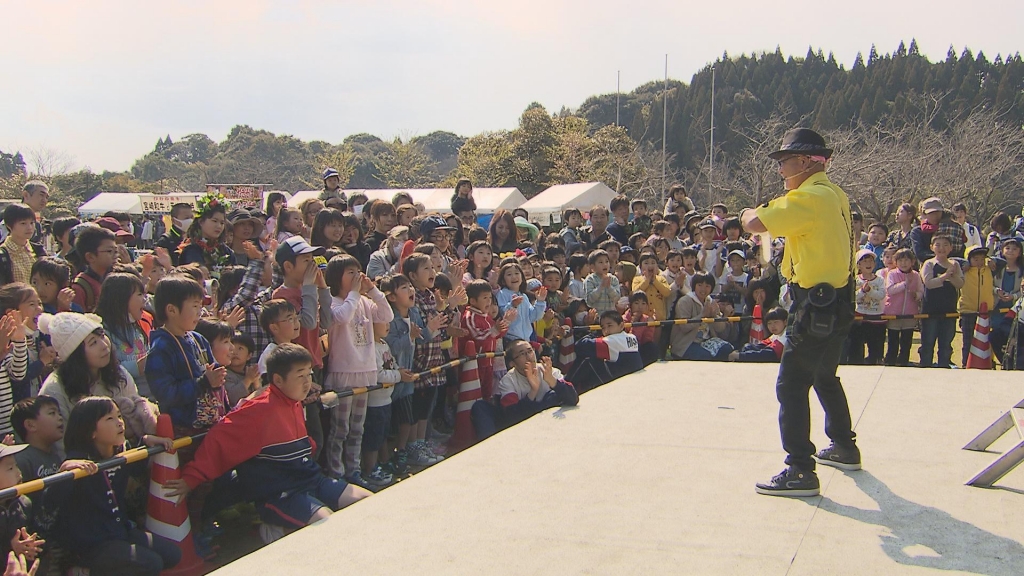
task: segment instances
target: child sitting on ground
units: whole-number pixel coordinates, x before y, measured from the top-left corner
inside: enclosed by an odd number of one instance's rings
[[[560,406],[575,406],[578,402],[578,395],[573,385],[566,380],[557,368],[553,368],[551,358],[544,356],[538,364],[534,350],[527,341],[520,340],[513,343],[505,353],[505,362],[511,369],[499,382],[497,390],[503,410],[503,422],[505,426],[510,426],[551,407]]]
[[[265,523],[260,527],[261,537],[268,542],[283,536],[284,528],[298,528],[327,518],[330,514],[370,495],[366,489],[324,476],[312,455],[313,447],[306,430],[302,405],[311,387],[312,357],[305,348],[296,344],[286,343],[278,346],[267,359],[267,374],[271,385],[266,393],[244,404],[224,418],[220,424],[210,431],[192,461],[183,470],[182,479],[164,483],[168,498],[185,495],[203,483],[211,481],[234,469],[238,476],[238,488],[245,498],[256,502]]]
[[[785,347],[786,341],[785,331],[788,319],[788,312],[780,307],[774,307],[765,314],[765,323],[770,336],[762,341],[744,345],[741,350],[732,352],[729,357],[729,361],[752,362],[780,362]]]
[[[625,331],[623,317],[617,312],[613,310],[601,313],[599,320],[603,336],[595,337],[587,336],[577,342],[575,347],[576,359],[568,379],[583,391],[609,382],[620,377],[643,369],[644,365],[640,354],[638,341],[636,336]]]

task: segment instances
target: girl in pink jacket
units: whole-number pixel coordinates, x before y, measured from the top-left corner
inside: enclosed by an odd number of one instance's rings
[[[888,272],[885,285],[886,297],[884,309],[884,315],[912,315],[919,314],[924,296],[924,284],[919,274],[914,268],[917,259],[911,249],[901,249],[896,254],[896,268]],[[890,366],[908,366],[913,334],[919,322],[914,319],[888,320],[887,327],[888,350],[885,355],[885,365]]]

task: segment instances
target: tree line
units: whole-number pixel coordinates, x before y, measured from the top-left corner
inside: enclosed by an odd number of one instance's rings
[[[826,134],[837,150],[831,170],[846,187],[861,211],[876,219],[889,220],[900,202],[935,195],[951,200],[964,200],[982,218],[997,209],[1017,209],[1021,203],[1024,108],[1024,63],[1018,53],[990,60],[981,52],[949,50],[944,61],[930,62],[913,42],[884,55],[872,47],[866,59],[859,55],[849,71],[831,55],[809,49],[804,58],[786,57],[779,51],[732,57],[726,54],[693,75],[690,83],[652,81],[622,95],[606,94],[590,97],[576,109],[564,108],[553,114],[534,102],[523,111],[517,127],[465,137],[443,130],[420,136],[385,139],[369,134],[350,135],[337,144],[299,139],[239,125],[219,143],[204,134],[159,138],[155,146],[124,172],[59,171],[47,175],[55,186],[55,210],[69,211],[102,190],[149,191],[201,190],[206,183],[254,183],[292,191],[320,187],[318,176],[325,165],[339,169],[348,188],[377,188],[451,186],[460,177],[469,177],[479,186],[516,186],[529,197],[552,184],[597,180],[628,196],[658,199],[669,183],[684,181],[702,206],[721,200],[738,206],[762,201],[782,191],[775,170],[763,157],[790,126],[810,126]],[[20,153],[0,153],[0,187],[8,198],[26,174]],[[28,163],[58,166],[60,159],[37,153]],[[712,68],[714,72],[714,150],[710,145]],[[666,166],[662,172],[662,121],[667,123]]]

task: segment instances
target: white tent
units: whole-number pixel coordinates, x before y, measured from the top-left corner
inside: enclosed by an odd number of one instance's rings
[[[139,195],[134,193],[120,192],[101,192],[90,200],[78,208],[78,213],[84,217],[90,217],[101,216],[109,211],[127,212],[132,215],[142,215],[143,213],[141,201]]]
[[[608,206],[612,198],[616,196],[616,192],[603,183],[597,182],[551,186],[520,206],[529,213],[529,220],[543,226],[560,222],[562,209],[573,207],[578,209],[585,214],[595,205]]]
[[[347,189],[342,192],[349,198],[354,194],[361,193],[371,200],[382,200],[390,202],[394,195],[399,192],[407,192],[413,199],[414,203],[422,203],[429,212],[450,212],[452,191],[451,187],[441,189]],[[477,206],[477,215],[490,214],[501,208],[510,209],[520,206],[527,201],[524,195],[515,187],[505,187],[501,188],[474,188],[473,196]],[[305,199],[318,197],[321,191],[317,190],[295,192],[288,201],[288,206],[297,206]]]

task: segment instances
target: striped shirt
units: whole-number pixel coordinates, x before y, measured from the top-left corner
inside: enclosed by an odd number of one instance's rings
[[[26,377],[28,365],[28,343],[26,339],[21,341],[12,341],[12,351],[0,363],[0,437],[14,432],[10,420],[10,415],[13,404],[13,398],[12,381],[19,381]]]

